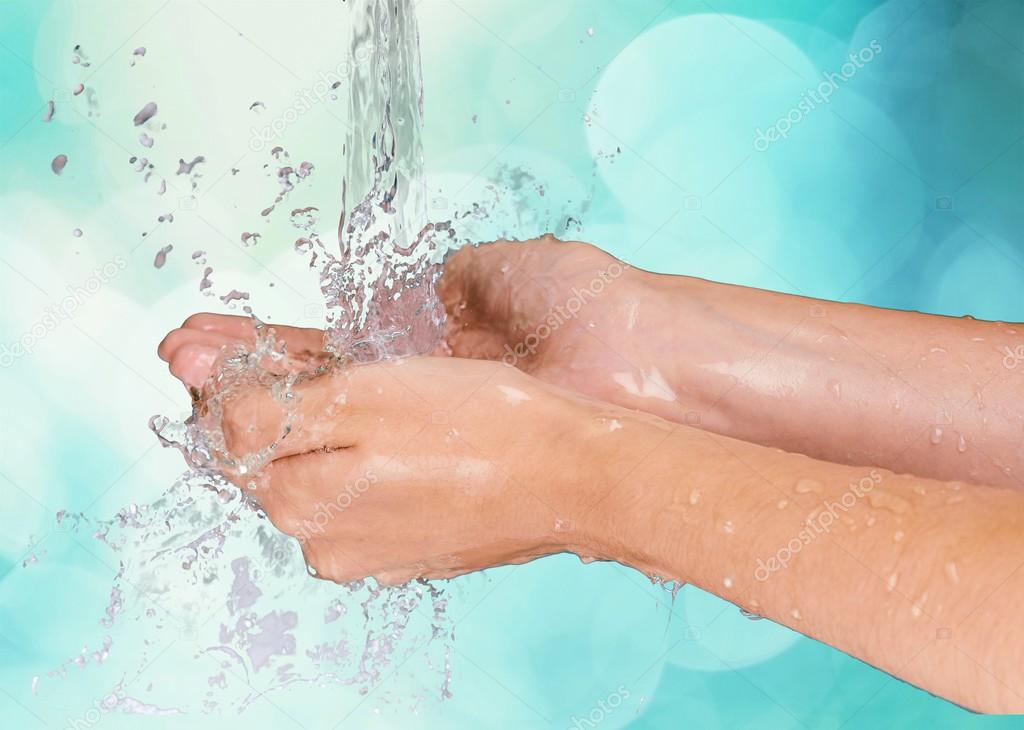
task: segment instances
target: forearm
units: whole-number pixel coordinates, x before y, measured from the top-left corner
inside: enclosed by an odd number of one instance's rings
[[[820,640],[925,689],[969,707],[985,711],[1024,712],[1024,628],[1015,617],[1024,594],[1024,494],[1010,490],[897,476],[885,470],[830,464],[680,426],[669,438],[631,422],[623,432],[632,445],[619,451],[616,458],[638,464],[601,501],[592,515],[593,553],[660,577],[690,582],[758,614]]]
[[[943,479],[959,479],[1000,486],[1024,487],[1024,451],[1018,448],[1024,422],[1024,342],[1013,325],[944,317],[817,300],[690,278],[639,273],[645,304],[637,331],[667,333],[666,338],[636,343],[646,354],[637,367],[657,368],[676,400],[647,399],[643,406],[667,418],[738,438],[845,464],[873,465]]]

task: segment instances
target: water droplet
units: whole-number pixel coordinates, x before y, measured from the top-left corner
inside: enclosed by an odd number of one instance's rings
[[[811,493],[820,493],[822,490],[822,484],[812,479],[800,479],[795,486],[795,491],[800,494]]]
[[[82,237],[83,233],[83,232],[80,228],[76,228],[72,230],[72,236],[78,238]]]
[[[939,444],[942,440],[943,436],[943,431],[940,427],[936,426],[931,430],[930,437],[930,442],[935,445]]]
[[[945,572],[950,581],[955,584],[959,583],[960,580],[957,566],[955,562],[950,561],[945,564]]]
[[[902,530],[897,530],[893,536],[893,540],[898,543],[903,541],[905,534]]]
[[[154,267],[158,269],[162,268],[166,262],[167,256],[172,249],[173,251],[173,245],[169,244],[158,251],[154,260]]]
[[[777,508],[780,510],[785,509],[785,508],[788,504],[788,500],[784,499],[782,499],[777,502]]]
[[[794,620],[802,620],[802,615],[799,609],[795,608],[790,612],[790,614]]]
[[[840,401],[842,396],[841,393],[841,383],[837,380],[831,379],[827,381],[827,388],[836,402]]]
[[[894,572],[889,577],[886,584],[888,592],[892,592],[895,588],[898,582],[899,577],[898,573]]]
[[[156,102],[149,102],[136,114],[133,120],[135,126],[140,126],[156,115],[158,108]]]
[[[967,442],[963,434],[960,434],[958,438],[957,449],[958,453],[964,453],[967,449]]]
[[[886,491],[875,490],[871,492],[868,499],[871,506],[878,509],[884,509],[899,514],[905,513],[909,508],[909,503],[901,497]]]
[[[913,604],[911,608],[911,612],[912,616],[916,619],[920,617],[923,612],[922,607],[926,602],[928,597],[927,593],[923,593],[919,599]]]
[[[725,588],[732,588],[732,587],[734,583],[733,579],[730,577],[725,577],[723,581],[723,584]]]
[[[689,496],[689,503],[692,505],[696,505],[700,502],[701,493],[699,489],[693,489]]]
[[[175,174],[180,175],[184,174],[188,175],[192,174],[194,168],[198,165],[206,162],[205,157],[201,155],[197,155],[190,162],[186,162],[183,158],[179,158],[179,167]]]
[[[732,520],[724,520],[722,527],[724,532],[731,535],[734,531],[734,526]]]

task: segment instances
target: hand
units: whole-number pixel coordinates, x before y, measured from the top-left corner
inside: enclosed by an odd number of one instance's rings
[[[256,338],[252,318],[208,313],[196,313],[187,318],[180,327],[168,333],[158,346],[158,356],[167,363],[173,375],[195,394],[215,372],[215,366],[224,355],[239,349],[252,352]],[[318,329],[273,325],[266,325],[268,330],[285,351],[286,356],[277,362],[266,358],[260,364],[269,371],[277,373],[312,370],[329,359],[323,348],[324,332]]]
[[[649,318],[659,311],[642,273],[587,243],[563,242],[550,236],[525,242],[503,241],[460,249],[446,263],[437,287],[447,313],[444,336],[447,352],[457,357],[501,360],[545,381],[607,401],[635,408],[644,406],[629,385],[639,383],[634,391],[644,391],[644,377],[635,363],[647,364],[649,340],[634,333],[643,312],[643,326],[654,326]],[[670,400],[669,391],[654,396]]]
[[[589,530],[582,522],[601,493],[603,466],[621,440],[622,426],[608,427],[616,416],[629,420],[632,414],[609,413],[607,406],[564,392],[498,362],[422,357],[384,363],[339,367],[297,385],[292,427],[285,431],[286,412],[267,387],[250,387],[235,393],[224,405],[222,428],[228,453],[237,460],[275,444],[269,462],[255,475],[226,475],[254,497],[279,529],[298,538],[307,561],[320,576],[342,583],[371,575],[384,584],[398,584],[417,577],[444,578],[496,565],[520,563],[563,550],[591,556]],[[172,369],[187,377],[203,369],[186,361],[210,342],[205,330],[188,327],[173,337]]]
[[[464,247],[449,258],[437,286],[447,314],[442,346],[433,354],[498,361],[516,367],[544,381],[612,403],[681,421],[669,369],[676,359],[659,354],[649,332],[661,332],[686,316],[681,312],[666,312],[646,272],[633,269],[590,244],[560,241],[548,236],[530,241],[493,243]],[[253,338],[250,318],[198,313],[169,335],[160,346],[160,356],[171,364],[172,371],[191,387],[198,388],[212,370],[221,348],[238,343],[251,345]],[[319,330],[267,325],[286,345],[294,368],[322,361],[323,332]],[[194,348],[174,364],[173,355],[185,340]],[[197,342],[188,330],[199,330],[206,334]]]

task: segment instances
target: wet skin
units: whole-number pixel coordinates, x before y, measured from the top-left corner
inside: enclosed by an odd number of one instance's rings
[[[434,356],[331,370],[297,386],[300,419],[283,440],[283,408],[265,389],[249,388],[227,404],[222,425],[230,452],[242,455],[279,441],[272,460],[257,476],[225,474],[256,497],[279,529],[299,537],[307,559],[321,576],[340,582],[371,575],[386,583],[449,576],[566,551],[588,559],[613,560],[657,576],[694,583],[750,610],[817,638],[923,688],[977,710],[1024,712],[1024,629],[1013,616],[1024,595],[1024,491],[1017,489],[1022,399],[1001,347],[1015,347],[1013,327],[827,302],[630,269],[594,247],[547,238],[523,244],[500,243],[462,250],[447,263],[439,288],[449,314],[444,344]],[[194,389],[205,383],[226,346],[253,341],[251,322],[244,318],[200,313],[167,336],[158,349],[175,376]],[[321,363],[321,331],[273,326],[291,354],[280,370],[312,370]]]

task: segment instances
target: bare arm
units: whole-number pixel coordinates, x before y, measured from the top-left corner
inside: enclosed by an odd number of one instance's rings
[[[824,642],[922,688],[970,708],[990,712],[1024,712],[1024,627],[1015,615],[1024,595],[1024,492],[910,477],[879,469],[835,465],[683,427],[668,436],[639,422],[623,429],[631,443],[623,461],[631,470],[586,517],[596,556],[618,561],[652,575],[690,582],[754,612]]]
[[[286,431],[280,402],[263,387],[248,386],[226,403],[224,433],[229,448],[238,455],[261,451],[285,432],[252,492],[277,526],[299,538],[306,556],[321,576],[344,582],[369,575],[392,584],[418,577],[439,578],[562,552],[623,563],[653,576],[690,582],[937,694],[979,711],[1024,712],[1024,626],[1016,616],[1024,600],[1024,491],[897,475],[884,469],[833,464],[669,422],[653,415],[585,398],[497,363],[451,358],[413,358],[398,362],[332,371],[302,384],[296,395],[299,418]],[[202,383],[213,359],[205,356],[209,331],[186,328],[164,347],[173,374]],[[247,489],[250,475],[237,481]]]
[[[592,246],[546,238],[523,243],[500,242],[462,249],[449,261],[440,285],[449,314],[448,339],[456,356],[493,359],[514,357],[514,364],[537,377],[604,400],[733,437],[841,463],[879,466],[898,472],[1019,488],[1024,482],[1024,327],[832,302],[632,269]]]
[[[674,420],[686,421],[688,411],[697,413],[703,429],[844,464],[875,465],[899,472],[1019,488],[1024,486],[1024,370],[1024,338],[1013,325],[829,302],[682,277],[643,274],[639,275],[661,306],[649,316],[663,320],[660,332],[672,332],[669,342],[653,345],[679,401]],[[669,317],[680,321],[676,327],[666,326]]]

